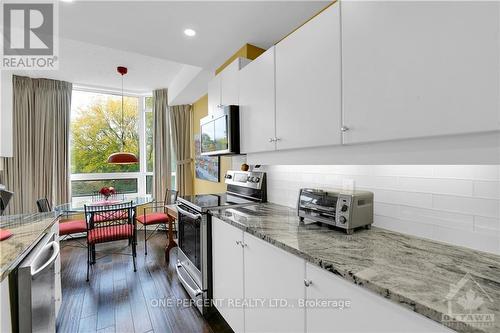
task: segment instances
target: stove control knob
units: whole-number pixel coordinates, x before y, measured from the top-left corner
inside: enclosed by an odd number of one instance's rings
[[[346,212],[348,210],[348,206],[347,205],[343,205],[341,208],[341,209],[342,212]]]
[[[227,179],[231,179],[232,177],[232,175],[228,174],[226,174],[225,177]]]
[[[247,177],[247,181],[250,182],[252,182],[252,177]]]
[[[342,216],[340,216],[339,220],[341,224],[345,224],[347,220],[346,217]]]
[[[255,182],[258,182],[256,183],[260,182],[260,177],[256,177]]]

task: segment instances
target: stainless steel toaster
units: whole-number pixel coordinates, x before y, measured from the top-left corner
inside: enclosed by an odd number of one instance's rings
[[[301,221],[307,219],[344,229],[347,234],[352,234],[355,229],[361,227],[370,228],[373,221],[373,193],[368,191],[346,191],[331,189],[317,189],[305,188],[300,190],[298,202],[298,215]]]

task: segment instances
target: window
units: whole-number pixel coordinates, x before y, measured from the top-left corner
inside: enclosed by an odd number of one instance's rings
[[[114,186],[118,192],[133,195],[140,195],[151,194],[153,181],[153,163],[154,162],[152,96],[126,95],[124,99],[123,123],[122,120],[122,106],[121,95],[84,89],[74,89],[72,99],[70,145],[71,167],[71,191],[73,197],[87,197],[104,186]],[[130,165],[113,165],[106,163],[109,155],[122,150],[136,154],[141,163]]]
[[[115,95],[74,90],[72,97],[71,136],[71,169],[73,174],[94,173],[129,172],[139,172],[141,167],[137,164],[129,165],[112,165],[107,163],[108,156],[113,153],[124,150],[135,154],[140,158],[139,141],[139,97],[124,97],[123,127],[122,125],[121,104],[121,96]]]
[[[145,122],[146,134],[145,132],[146,138],[146,172],[153,172],[154,159],[153,130],[153,124],[154,118],[152,104],[152,97],[145,97]]]
[[[92,196],[92,194],[98,191],[103,187],[108,186],[112,186],[120,193],[125,193],[125,194],[138,192],[138,182],[136,178],[126,178],[124,179],[88,180],[72,180],[71,184],[72,190],[72,197],[79,197]]]

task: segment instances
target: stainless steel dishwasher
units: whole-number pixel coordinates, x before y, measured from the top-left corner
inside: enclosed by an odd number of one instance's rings
[[[59,243],[56,232],[49,232],[43,237],[18,267],[17,277],[18,279],[18,296],[19,332],[55,332],[56,324],[55,289],[55,263],[59,256]]]

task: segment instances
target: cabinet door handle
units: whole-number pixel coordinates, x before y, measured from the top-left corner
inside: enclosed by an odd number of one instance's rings
[[[277,137],[274,138],[274,139],[277,143],[277,141],[281,141],[281,138]]]
[[[247,247],[247,244],[243,242],[241,242],[242,247]]]
[[[242,241],[236,241],[236,245],[242,245]]]
[[[275,141],[275,139],[273,138],[269,138],[268,140],[270,143]]]
[[[312,285],[312,281],[310,280],[305,279],[304,281],[304,285],[307,287],[311,286]]]
[[[345,126],[342,126],[341,129],[342,132],[346,132],[349,131],[349,127]]]

